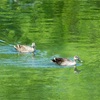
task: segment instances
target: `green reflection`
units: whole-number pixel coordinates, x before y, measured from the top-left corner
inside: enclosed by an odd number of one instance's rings
[[[97,0],[83,0],[79,1],[71,0],[30,0],[1,0],[0,3],[0,61],[0,99],[3,100],[61,100],[85,100],[99,100],[100,98],[99,94],[100,88],[99,84],[100,84],[99,74],[100,56],[99,58],[100,52],[100,23],[100,12],[99,14],[100,6],[100,2]],[[78,55],[83,61],[83,64],[77,68],[82,71],[78,74],[73,73],[73,68],[61,67],[55,65],[49,60],[53,57],[56,56],[72,58],[74,55]],[[31,54],[19,54],[14,50],[13,45],[18,43],[21,44],[25,44],[29,45],[33,42],[35,42],[37,51],[35,57]]]

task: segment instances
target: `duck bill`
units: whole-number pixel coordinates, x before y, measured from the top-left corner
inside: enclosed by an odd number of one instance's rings
[[[78,59],[79,62],[84,62],[82,60]]]

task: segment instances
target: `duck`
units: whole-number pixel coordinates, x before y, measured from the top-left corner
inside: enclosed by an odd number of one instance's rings
[[[14,45],[14,47],[18,52],[25,53],[34,52],[35,50],[35,42],[34,44],[33,42],[31,46],[16,44],[18,45]]]
[[[82,62],[78,56],[74,56],[74,59],[73,57],[74,60],[71,60],[67,58],[59,58],[59,57],[57,58],[53,58],[52,61],[53,62],[59,65],[64,66],[76,66],[77,61],[78,61]],[[75,68],[76,70],[76,67]]]

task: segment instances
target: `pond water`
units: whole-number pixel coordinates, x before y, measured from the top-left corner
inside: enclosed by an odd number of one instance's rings
[[[100,100],[99,92],[100,94],[100,77],[99,79],[100,74],[99,69],[100,71],[100,12],[99,14],[100,8],[100,1],[96,0],[83,0],[79,1],[71,0],[33,0],[35,1],[29,0],[11,0],[5,1],[7,0],[1,0],[0,14],[0,73],[0,99],[3,100],[85,100]],[[72,60],[75,55],[79,56],[83,62],[77,64],[77,68],[81,73],[74,73],[73,67],[66,66],[62,67],[55,64],[51,61],[52,58],[57,57],[61,57],[68,58]],[[36,43],[36,53],[20,53],[15,50],[13,46],[17,44],[31,45],[33,41]]]

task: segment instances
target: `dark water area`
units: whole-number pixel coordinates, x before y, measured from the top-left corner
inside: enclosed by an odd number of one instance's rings
[[[100,100],[99,92],[100,94],[100,77],[99,79],[100,74],[99,69],[100,71],[100,12],[100,1],[96,0],[55,0],[14,0],[1,0],[0,3],[0,99],[3,100],[85,100]],[[55,57],[61,57],[68,58],[72,60],[75,55],[79,56],[83,62],[81,63],[77,63],[77,67],[80,73],[74,73],[73,67],[65,66],[60,66],[51,62],[51,59]],[[36,44],[36,49],[35,53],[20,53],[15,50],[14,45],[19,44],[31,45],[34,41]]]

